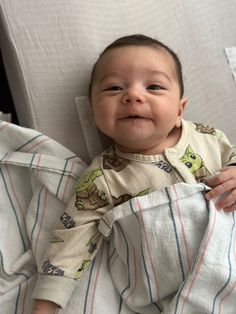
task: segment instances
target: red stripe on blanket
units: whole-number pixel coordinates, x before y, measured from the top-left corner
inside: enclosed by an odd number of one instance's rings
[[[41,167],[39,167],[42,155],[40,155],[42,154],[38,155],[37,165],[37,169],[35,170],[37,170],[36,174],[38,177],[38,175],[40,168]]]
[[[47,138],[37,143],[31,147],[26,150],[25,151],[25,152],[29,152],[35,148],[36,147],[49,140],[51,139],[47,137]]]
[[[112,268],[113,264],[114,264],[118,257],[117,251],[115,256],[112,260],[112,262],[110,262],[110,268]]]
[[[5,128],[9,126],[10,123],[8,122],[9,123],[4,123],[4,126],[0,128],[0,132],[4,130]]]
[[[218,312],[219,314],[223,313],[224,314],[221,310],[223,303],[232,293],[235,290],[236,286],[236,280],[235,280],[232,286],[231,287],[231,288],[228,292],[222,299],[219,304],[219,312]],[[234,243],[234,253],[233,251],[234,255],[234,263],[235,263],[234,265],[236,266],[236,232],[235,230],[233,245]],[[231,272],[234,273],[235,269],[234,271]]]
[[[183,312],[184,306],[189,297],[191,291],[195,282],[201,266],[203,262],[204,257],[207,250],[208,245],[212,237],[215,226],[216,221],[216,217],[217,211],[215,210],[213,210],[214,216],[213,224],[211,228],[208,236],[206,240],[204,245],[203,246],[203,250],[201,255],[199,259],[194,268],[196,270],[191,283],[188,289],[187,295],[184,299],[180,313],[182,314]]]
[[[185,251],[186,253],[187,262],[188,270],[189,271],[191,267],[191,265],[189,253],[188,246],[187,242],[184,228],[182,219],[181,210],[179,202],[179,198],[175,185],[173,186],[174,192],[175,193],[177,200],[176,198],[176,202],[178,213],[179,219],[181,226],[181,235],[183,239]]]

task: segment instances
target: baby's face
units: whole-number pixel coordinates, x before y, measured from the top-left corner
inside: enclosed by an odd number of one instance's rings
[[[104,133],[113,139],[122,151],[141,153],[160,153],[167,147],[173,146],[177,142],[179,138],[181,123],[181,117],[186,101],[184,98],[180,99],[180,91],[173,59],[167,52],[153,48],[144,46],[126,46],[109,50],[102,56],[96,67],[92,88],[91,97],[92,107],[96,126]]]

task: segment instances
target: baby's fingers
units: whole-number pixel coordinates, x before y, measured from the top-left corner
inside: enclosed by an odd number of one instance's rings
[[[229,192],[222,195],[214,200],[213,200],[215,204],[217,210],[218,208],[218,210],[222,209],[227,212],[232,211],[236,209],[236,189],[233,189],[233,190]]]
[[[226,181],[216,186],[210,191],[206,194],[206,198],[209,200],[221,195],[222,195],[234,189],[236,185],[235,182],[236,181],[232,179],[227,181]]]
[[[225,210],[230,211],[231,208],[235,208],[236,206],[236,189],[233,189],[231,192],[227,193],[223,200],[220,199],[217,203],[217,208],[223,208]]]
[[[226,212],[231,212],[236,210],[236,203],[235,203],[230,206],[225,207],[222,209]]]
[[[232,172],[232,168],[234,167],[227,167],[220,169],[216,174],[207,179],[207,185],[213,188],[214,187],[223,183],[231,179],[233,179]]]

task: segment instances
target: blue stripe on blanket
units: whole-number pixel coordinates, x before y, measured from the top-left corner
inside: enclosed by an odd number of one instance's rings
[[[141,241],[141,249],[142,261],[143,263],[146,276],[148,285],[150,301],[151,301],[151,303],[159,310],[160,314],[162,310],[156,302],[154,302],[152,292],[150,280],[150,276],[149,276],[145,260],[143,247],[143,243]],[[141,226],[139,218],[136,212],[133,207],[133,199],[132,199],[130,200],[129,201],[129,205],[132,212],[135,216],[137,219],[139,223],[141,229]]]
[[[232,266],[231,262],[230,257],[232,242],[233,232],[235,225],[235,212],[232,212],[233,222],[233,224],[231,230],[230,241],[228,251],[228,257],[229,273],[227,281],[225,283],[219,291],[217,292],[213,302],[213,306],[212,309],[211,314],[213,314],[215,309],[216,301],[219,296],[225,289],[230,281],[232,273]]]
[[[121,232],[124,238],[124,239],[126,246],[126,261],[128,269],[127,271],[128,273],[128,283],[126,289],[125,287],[121,293],[121,295],[122,297],[126,290],[128,290],[130,287],[130,270],[129,255],[129,249],[128,245],[127,240],[122,229],[121,229],[119,225],[118,225]]]
[[[19,301],[21,290],[21,285],[19,285],[18,290],[18,292],[16,298],[15,309],[14,314],[17,314],[18,310],[17,311],[18,307]]]
[[[35,140],[40,137],[45,136],[44,134],[38,134],[38,135],[27,141],[27,142],[15,149],[15,151],[21,151],[22,149],[23,148],[34,141]]]
[[[3,276],[7,277],[12,278],[12,272],[10,275],[8,274],[7,273],[4,266],[4,261],[2,252],[0,250],[0,272]],[[18,276],[23,276],[27,279],[31,278],[30,277],[24,273],[22,272],[15,272],[14,274]]]
[[[58,198],[60,188],[63,180],[66,169],[68,162],[68,160],[66,160],[65,163],[62,174],[60,177],[59,183],[57,188],[56,195]]]
[[[44,187],[42,187],[38,195],[37,206],[36,212],[35,219],[33,227],[31,231],[31,237],[30,235],[31,243],[33,243],[33,237],[34,231],[38,222],[38,218],[40,210],[40,203],[42,191],[44,190]]]
[[[95,262],[95,259],[93,259],[91,266],[91,267],[88,280],[88,284],[86,290],[85,299],[84,303],[83,314],[86,314],[87,308],[87,304],[88,300],[89,292],[91,281],[93,271]]]
[[[182,276],[183,282],[185,279],[185,275],[184,271],[182,258],[180,249],[180,245],[178,236],[178,232],[177,229],[174,215],[173,210],[173,202],[171,196],[170,196],[168,188],[165,188],[165,191],[168,197],[169,201],[169,206],[172,220],[174,229],[175,236],[177,247],[178,254],[179,260]]]
[[[33,165],[33,161],[35,157],[36,153],[33,153],[32,156],[32,158],[29,164],[29,168],[30,167]]]
[[[185,284],[181,285],[180,289],[179,289],[176,302],[175,307],[174,314],[177,314],[177,311],[179,306],[180,298],[182,291],[185,287],[186,282]],[[198,256],[197,253],[193,261],[191,269],[189,273],[189,278],[192,275],[194,268],[195,270],[195,266],[197,259]],[[208,213],[210,212],[209,205],[209,201],[207,201],[204,197],[203,199],[205,202],[205,206]],[[205,192],[205,187],[204,190]]]

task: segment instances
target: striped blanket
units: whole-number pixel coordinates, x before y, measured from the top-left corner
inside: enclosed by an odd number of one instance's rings
[[[98,225],[106,240],[88,270],[77,283],[77,287],[67,307],[59,312],[65,314],[132,314],[136,313],[151,314],[156,313],[173,314],[236,313],[236,241],[235,214],[216,211],[213,202],[205,202],[204,191],[207,187],[201,184],[191,185],[180,183],[142,197],[135,198],[107,212]],[[32,307],[31,293],[35,282],[37,267],[41,262],[49,237],[50,232],[57,218],[63,211],[73,192],[73,186],[86,166],[82,161],[66,148],[39,132],[0,121],[0,184],[1,188],[0,207],[0,314],[30,314]]]
[[[63,211],[73,192],[73,187],[78,179],[80,174],[84,170],[86,165],[70,151],[50,138],[34,130],[21,127],[1,121],[0,126],[0,189],[1,193],[0,202],[0,314],[26,314],[31,313],[32,307],[31,295],[35,280],[37,269],[36,265],[40,263],[48,241],[51,229],[57,218]]]
[[[106,213],[100,222],[99,229],[109,241],[109,267],[114,284],[122,297],[122,301],[135,313],[152,314],[156,313],[175,314],[236,313],[236,241],[235,212],[227,214],[225,212],[216,210],[212,202],[207,202],[204,196],[204,191],[209,188],[201,184],[193,185],[188,185],[184,183],[180,183],[140,198],[135,198],[124,204]]]

